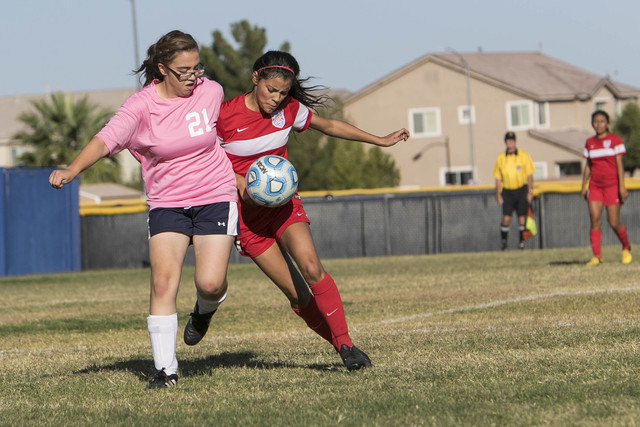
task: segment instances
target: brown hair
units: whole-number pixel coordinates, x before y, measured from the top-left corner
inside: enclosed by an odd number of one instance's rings
[[[155,79],[162,81],[164,77],[160,72],[158,68],[158,64],[169,64],[178,53],[185,51],[198,50],[198,44],[191,35],[178,30],[174,30],[164,35],[154,44],[149,47],[147,51],[147,57],[139,68],[134,70],[134,74],[142,74],[145,78],[144,86],[148,85]]]

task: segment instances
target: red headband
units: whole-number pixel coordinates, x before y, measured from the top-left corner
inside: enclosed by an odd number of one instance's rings
[[[284,66],[276,65],[272,65],[270,66],[266,66],[258,69],[257,72],[259,72],[262,70],[269,68],[281,68],[287,70],[293,74],[294,74],[295,77],[295,73],[291,68]]]

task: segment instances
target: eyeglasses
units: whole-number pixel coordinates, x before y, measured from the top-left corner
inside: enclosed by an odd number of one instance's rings
[[[172,72],[175,77],[180,81],[185,81],[190,79],[193,74],[196,78],[201,76],[205,73],[205,68],[202,64],[198,64],[192,71],[181,72],[177,72],[165,65],[165,68]]]

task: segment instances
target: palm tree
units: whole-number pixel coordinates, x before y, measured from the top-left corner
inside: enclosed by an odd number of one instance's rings
[[[105,109],[98,109],[99,106],[89,103],[87,95],[75,103],[70,94],[57,92],[52,94],[50,100],[36,100],[31,102],[34,111],[25,112],[19,115],[18,119],[25,124],[26,128],[14,134],[13,138],[32,149],[19,157],[17,166],[28,167],[60,167],[69,164],[77,154],[104,125],[113,113]],[[116,158],[111,157],[100,161],[82,174],[82,182],[86,183],[105,182],[120,182],[120,168]]]

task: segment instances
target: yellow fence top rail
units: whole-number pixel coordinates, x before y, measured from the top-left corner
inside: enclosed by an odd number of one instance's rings
[[[471,185],[436,187],[390,188],[341,190],[309,191],[300,192],[301,197],[316,197],[387,194],[403,194],[421,192],[450,192],[487,190],[494,189],[494,185],[484,184],[486,185]],[[80,202],[80,215],[107,215],[130,214],[145,212],[148,208],[145,199],[117,199],[100,203],[90,202]],[[565,181],[534,182],[534,195],[537,196],[544,193],[576,193],[581,191],[581,180],[569,180]],[[640,190],[640,178],[625,178],[625,184],[628,190]]]

